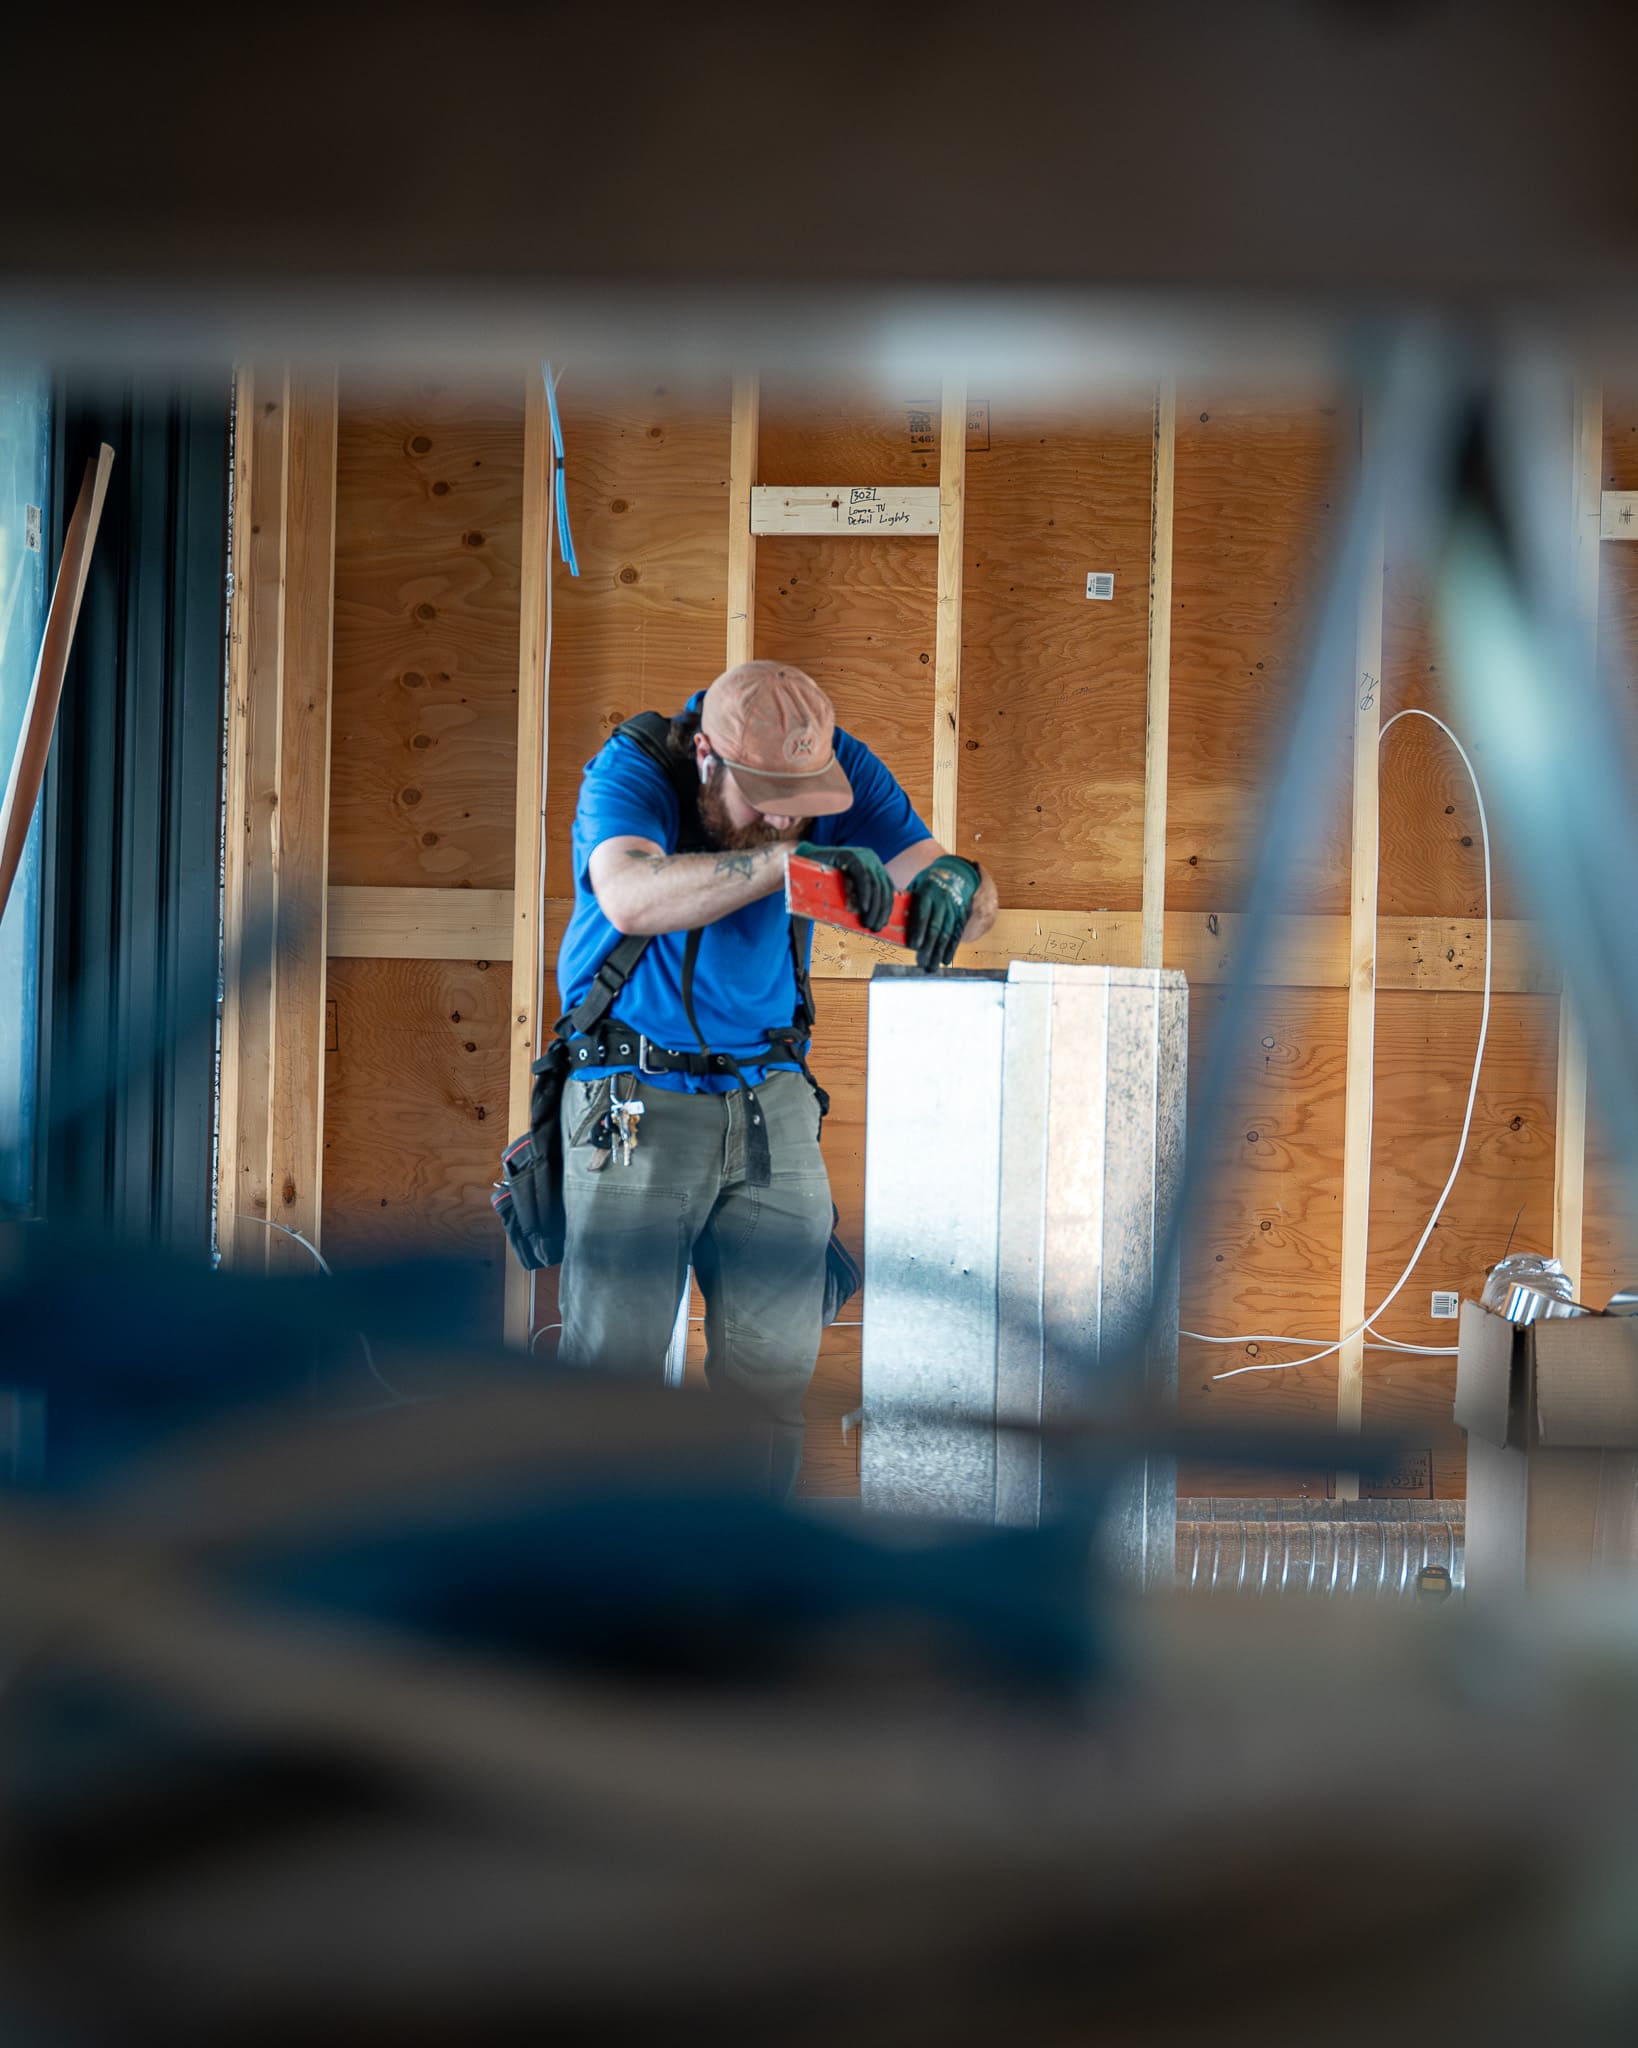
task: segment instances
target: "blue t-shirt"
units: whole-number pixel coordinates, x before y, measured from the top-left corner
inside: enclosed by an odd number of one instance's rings
[[[611,838],[634,836],[675,851],[680,829],[680,807],[667,773],[634,740],[615,738],[586,765],[573,826],[575,900],[558,956],[557,975],[564,1013],[579,1004],[620,935],[601,912],[588,877],[594,849]],[[784,893],[777,891],[703,927],[692,992],[700,1030],[711,1049],[745,1059],[744,1072],[751,1085],[785,1062],[751,1065],[748,1057],[766,1048],[768,1030],[791,1026],[797,995]],[[838,729],[834,747],[855,794],[848,811],[812,821],[813,844],[865,846],[885,863],[931,836],[893,776],[863,743]],[[698,1044],[681,1000],[681,973],[686,934],[680,931],[653,936],[611,1013],[662,1048],[691,1052]],[[653,1084],[691,1092],[725,1092],[739,1085],[732,1075],[648,1077]],[[576,1067],[577,1077],[591,1078],[613,1069]]]

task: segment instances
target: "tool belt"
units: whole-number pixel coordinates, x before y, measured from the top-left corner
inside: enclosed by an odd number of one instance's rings
[[[738,1073],[743,1066],[792,1066],[805,1071],[805,1058],[792,1030],[769,1031],[764,1050],[739,1056],[707,1050],[686,1052],[662,1047],[617,1019],[611,1019],[594,1032],[575,1035],[567,1041],[571,1066],[598,1069],[633,1066],[640,1075],[680,1074],[695,1077]]]

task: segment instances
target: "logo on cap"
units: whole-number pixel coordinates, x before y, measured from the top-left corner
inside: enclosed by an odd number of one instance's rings
[[[801,728],[790,733],[787,737],[783,749],[784,757],[788,760],[806,759],[812,756],[814,749],[814,735],[811,728]]]

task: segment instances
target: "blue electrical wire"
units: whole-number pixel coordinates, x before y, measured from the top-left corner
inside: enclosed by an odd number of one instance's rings
[[[542,362],[543,378],[549,413],[553,453],[555,512],[561,559],[572,577],[579,578],[579,569],[570,527],[566,491],[564,444],[560,417],[555,394],[555,383],[549,359]]]

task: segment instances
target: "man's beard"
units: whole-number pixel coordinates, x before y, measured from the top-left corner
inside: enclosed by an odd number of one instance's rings
[[[765,846],[799,842],[806,836],[811,820],[797,820],[782,828],[776,828],[764,821],[738,827],[729,820],[724,799],[713,781],[700,787],[698,808],[702,827],[712,846],[723,851],[751,851]]]

